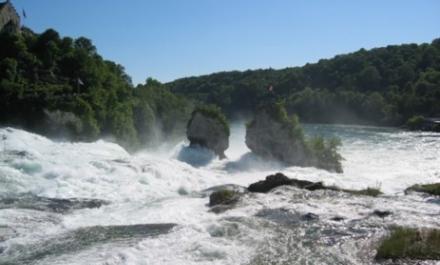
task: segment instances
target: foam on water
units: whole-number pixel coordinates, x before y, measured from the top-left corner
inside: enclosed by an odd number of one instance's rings
[[[178,224],[169,233],[125,242],[106,242],[72,253],[46,256],[32,261],[36,264],[264,264],[288,264],[299,262],[308,255],[313,264],[332,264],[338,262],[349,264],[367,264],[372,262],[371,253],[366,253],[363,261],[360,248],[377,241],[385,232],[388,225],[403,225],[439,227],[439,204],[419,195],[403,195],[404,188],[416,183],[440,182],[440,134],[409,132],[388,128],[318,125],[306,125],[306,132],[311,135],[338,136],[342,139],[343,175],[312,168],[286,167],[279,163],[261,159],[251,154],[245,145],[243,123],[232,126],[230,147],[226,152],[228,159],[219,161],[205,151],[188,150],[184,141],[173,147],[167,146],[154,151],[144,151],[132,156],[116,144],[100,140],[93,143],[56,142],[35,134],[12,128],[0,128],[0,198],[14,198],[27,193],[37,196],[55,198],[97,199],[110,202],[98,208],[86,208],[64,213],[47,212],[29,209],[0,208],[0,226],[5,232],[0,241],[0,262],[15,262],[12,254],[51,237],[57,237],[84,227],[168,223]],[[247,194],[237,207],[219,215],[209,212],[208,199],[197,192],[217,185],[232,184],[246,186],[278,171],[282,172],[290,177],[333,184],[346,188],[379,187],[387,195],[379,199],[359,197],[328,191],[312,192],[285,187],[269,194]],[[386,220],[370,217],[374,209],[393,210],[393,217]],[[301,216],[310,212],[320,216],[316,224],[301,221]],[[311,257],[310,251],[315,251],[313,241],[317,240],[321,254]],[[330,220],[337,215],[347,221],[341,224]],[[280,211],[275,220],[265,214]],[[290,218],[286,223],[282,219],[284,215]],[[335,249],[333,241],[342,246]],[[302,242],[299,246],[291,241]]]

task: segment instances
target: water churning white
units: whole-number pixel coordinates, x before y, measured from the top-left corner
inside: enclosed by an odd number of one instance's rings
[[[185,141],[171,148],[160,148],[154,151],[148,150],[132,155],[116,144],[101,140],[93,143],[56,142],[35,134],[12,128],[0,128],[0,264],[173,264],[374,264],[374,248],[392,225],[440,227],[440,202],[437,198],[416,194],[404,194],[405,188],[417,183],[440,182],[440,134],[403,131],[389,128],[323,125],[307,125],[306,130],[308,135],[338,136],[342,139],[343,175],[312,168],[288,167],[256,157],[249,152],[244,143],[244,125],[237,124],[232,127],[229,149],[225,152],[228,158],[222,161],[213,158],[209,151],[187,149]],[[209,212],[208,199],[202,191],[211,187],[226,184],[246,186],[276,172],[281,172],[292,178],[316,181],[351,189],[379,187],[385,194],[378,198],[357,196],[335,191],[308,191],[290,187],[281,187],[267,194],[245,194],[235,208],[220,214]],[[392,216],[380,218],[373,214],[373,210],[390,210]]]

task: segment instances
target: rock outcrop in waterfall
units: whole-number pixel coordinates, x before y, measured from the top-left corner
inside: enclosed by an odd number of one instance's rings
[[[269,103],[258,108],[252,121],[247,125],[246,134],[246,144],[251,151],[257,155],[268,159],[277,160],[293,166],[311,166],[337,172],[342,172],[342,167],[340,161],[343,158],[338,154],[337,148],[341,143],[336,139],[324,140],[323,138],[317,137],[306,139],[297,116],[293,116],[289,117],[282,103]]]
[[[206,148],[211,150],[222,159],[226,157],[224,152],[229,146],[229,127],[225,117],[217,107],[211,106],[197,107],[192,114],[192,116],[188,123],[187,130],[187,138],[189,139],[191,147],[198,146]]]

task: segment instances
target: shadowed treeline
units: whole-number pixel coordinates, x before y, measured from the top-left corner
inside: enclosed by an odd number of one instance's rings
[[[414,115],[422,115],[426,117],[440,116],[440,46],[440,39],[435,39],[429,44],[407,44],[390,46],[368,50],[362,49],[353,53],[335,56],[331,59],[322,59],[317,63],[307,64],[302,67],[287,68],[279,70],[269,69],[223,72],[197,77],[182,78],[166,84],[175,93],[219,106],[230,116],[239,113],[251,113],[258,104],[270,101],[274,98],[284,100],[288,113],[296,113],[304,122],[335,123],[363,123],[381,125],[400,125]]]

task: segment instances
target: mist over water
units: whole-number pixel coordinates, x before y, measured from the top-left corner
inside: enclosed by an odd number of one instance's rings
[[[357,126],[305,125],[307,135],[337,136],[342,139],[343,175],[312,168],[288,167],[276,162],[264,160],[250,153],[244,142],[245,128],[240,122],[231,127],[230,147],[226,152],[227,160],[217,160],[209,151],[188,149],[185,140],[174,146],[166,145],[153,151],[147,150],[131,155],[118,145],[101,140],[94,143],[55,142],[41,136],[12,128],[0,128],[0,264],[374,264],[374,248],[392,225],[405,225],[417,227],[440,227],[439,201],[432,197],[415,194],[404,195],[404,190],[413,184],[440,182],[440,134],[403,131],[399,129]],[[210,213],[205,190],[218,185],[231,184],[246,186],[276,172],[282,172],[292,178],[316,181],[351,189],[378,187],[386,194],[378,198],[356,196],[334,191],[309,191],[288,187],[281,187],[267,194],[245,194],[235,208],[220,214]],[[390,210],[392,215],[385,218],[374,217],[373,210]],[[340,217],[342,221],[334,221],[334,217]]]

